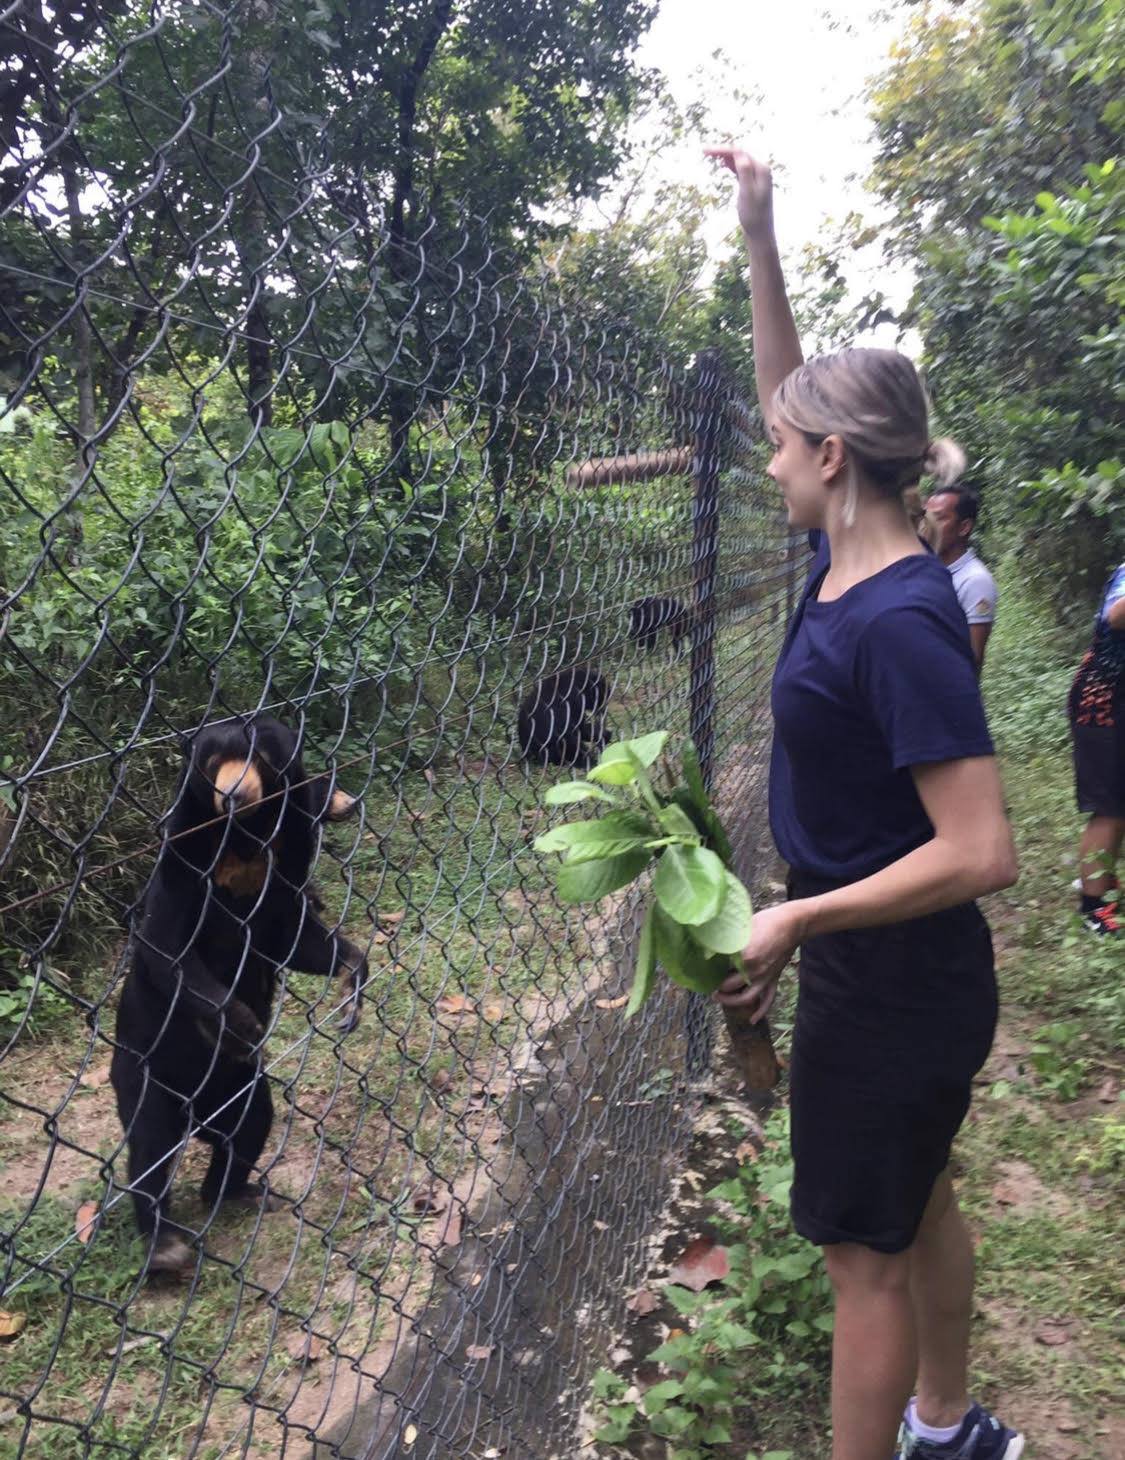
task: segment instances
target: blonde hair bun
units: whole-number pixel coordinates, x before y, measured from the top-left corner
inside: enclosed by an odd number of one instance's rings
[[[858,347],[811,359],[790,372],[776,388],[772,404],[777,415],[815,445],[832,433],[842,437],[850,458],[879,495],[899,495],[905,487],[915,485],[924,471],[944,484],[955,480],[965,464],[964,454],[952,441],[930,439],[928,400],[916,367],[901,351]]]
[[[940,438],[931,442],[923,458],[922,467],[924,473],[932,477],[942,486],[949,486],[959,478],[965,470],[967,459],[963,450],[954,440],[947,438]]]

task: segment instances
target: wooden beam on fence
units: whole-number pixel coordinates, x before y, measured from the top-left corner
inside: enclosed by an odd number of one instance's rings
[[[595,458],[571,465],[567,470],[565,480],[567,488],[575,488],[646,481],[669,475],[686,475],[691,471],[695,448],[689,445],[658,450]]]

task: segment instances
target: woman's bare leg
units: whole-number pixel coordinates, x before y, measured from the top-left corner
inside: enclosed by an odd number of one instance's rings
[[[1095,813],[1089,820],[1081,838],[1079,852],[1080,871],[1083,894],[1093,897],[1103,897],[1115,884],[1114,869],[1125,835],[1125,819]]]
[[[914,1308],[910,1284],[910,1252],[887,1255],[857,1244],[841,1242],[824,1248],[826,1264],[836,1295],[832,1369],[832,1460],[891,1460],[904,1408],[910,1395],[916,1371],[916,1342]]]
[[[970,1405],[967,1389],[967,1367],[975,1267],[972,1240],[962,1214],[947,1170],[937,1180],[910,1254],[910,1292],[913,1300],[918,1349],[917,1411],[922,1422],[939,1428],[958,1424]]]

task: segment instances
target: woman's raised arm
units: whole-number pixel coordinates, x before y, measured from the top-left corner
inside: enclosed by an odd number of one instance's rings
[[[741,149],[730,147],[707,147],[705,153],[723,163],[738,179],[738,214],[748,249],[750,266],[754,360],[759,402],[768,427],[773,393],[782,380],[804,360],[787,295],[774,233],[771,174],[769,168]]]

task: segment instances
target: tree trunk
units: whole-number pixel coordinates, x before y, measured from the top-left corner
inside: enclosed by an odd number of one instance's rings
[[[91,444],[97,429],[92,356],[92,330],[85,303],[84,252],[84,223],[82,215],[77,153],[72,140],[67,136],[67,126],[56,84],[55,59],[40,64],[51,67],[50,76],[45,78],[42,102],[43,116],[54,139],[59,141],[57,153],[63,187],[69,233],[70,265],[74,276],[75,306],[72,316],[73,372],[76,396],[76,417],[72,428],[77,448],[70,486],[72,491],[80,486],[92,465]],[[74,567],[80,562],[83,540],[83,519],[79,509],[73,506],[67,513],[67,560]]]
[[[438,45],[450,22],[454,0],[437,0],[424,31],[418,50],[402,79],[397,96],[397,137],[398,149],[390,214],[388,257],[391,277],[397,283],[407,284],[414,264],[406,249],[406,213],[414,188],[414,133],[419,89]],[[414,415],[410,392],[402,386],[391,386],[387,393],[387,403],[392,469],[400,479],[410,477],[409,428]]]
[[[266,282],[263,267],[269,232],[268,209],[259,178],[264,176],[264,168],[253,167],[245,182],[245,205],[231,214],[231,234],[241,264],[246,301],[245,326],[248,413],[254,426],[269,426],[272,422],[272,396],[274,381],[272,342],[265,307]],[[251,137],[251,147],[263,148],[270,121],[268,78],[272,57],[269,44],[261,37],[250,45],[247,57],[247,73],[241,91],[245,113],[244,124]],[[262,37],[272,38],[275,15],[272,0],[257,0],[253,7],[253,17]]]

